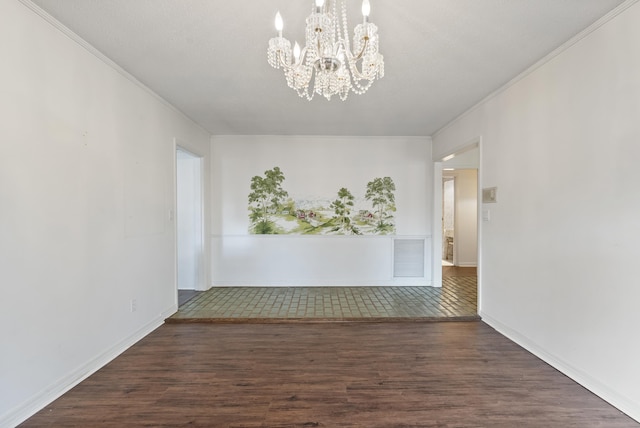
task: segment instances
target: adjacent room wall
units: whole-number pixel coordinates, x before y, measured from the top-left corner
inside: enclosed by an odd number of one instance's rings
[[[202,182],[202,159],[179,148],[177,152],[176,167],[176,187],[177,261],[177,282],[179,290],[206,290],[208,286],[203,275],[205,262],[204,255],[203,229]]]
[[[640,4],[636,4],[504,90],[480,104],[434,136],[434,160],[453,151],[468,141],[482,137],[481,170],[483,187],[498,187],[497,203],[482,205],[491,218],[483,224],[481,248],[481,317],[492,325],[636,419],[640,421],[640,342],[638,338],[640,289],[636,270],[640,229],[640,194],[638,188],[640,181],[640,49]]]
[[[478,196],[477,179],[477,170],[464,169],[455,171],[456,179],[456,196],[455,194],[456,208],[455,212],[456,220],[456,243],[455,247],[456,257],[456,265],[460,266],[473,267],[477,266],[477,249],[478,239],[477,226],[478,222],[477,211]]]
[[[454,197],[455,205],[454,217],[455,215],[454,251],[455,255],[454,259],[456,266],[473,267],[477,266],[477,225],[478,221],[477,214],[477,170],[473,169],[459,169],[451,173],[455,178],[455,193]]]
[[[0,282],[2,290],[0,373],[0,426],[13,426],[35,412],[160,324],[176,307],[174,223],[171,212],[174,202],[174,136],[191,149],[208,155],[210,135],[141,86],[101,60],[18,1],[3,1],[0,16],[0,139],[2,150],[0,161]]]
[[[432,187],[431,148],[430,138],[369,137],[251,136],[214,136],[212,140],[212,268],[214,285],[395,285],[403,284],[426,285],[431,284],[431,191]],[[351,236],[269,235],[250,235],[248,201],[251,179],[277,166],[285,176],[284,189],[296,200],[335,200],[339,188],[346,187],[357,198],[363,198],[368,181],[380,177],[392,177],[396,187],[395,234],[378,236],[374,235]],[[401,237],[425,239],[425,269],[423,278],[393,278],[393,239]]]

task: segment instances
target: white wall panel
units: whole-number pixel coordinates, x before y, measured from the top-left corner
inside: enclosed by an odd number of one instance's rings
[[[113,68],[17,1],[2,1],[0,17],[0,144],[0,279],[3,307],[0,316],[2,350],[0,354],[0,426],[13,426],[100,367],[156,326],[176,308],[174,226],[168,214],[173,207],[173,180],[174,136],[208,154],[211,136],[135,82],[125,77],[126,73]]]
[[[640,239],[640,194],[638,190],[640,149],[640,25],[640,3],[636,3],[619,15],[518,81],[473,109],[434,136],[434,157],[450,153],[468,141],[482,137],[481,180],[483,187],[498,187],[498,203],[484,205],[483,209],[490,210],[490,221],[483,222],[481,249],[481,315],[494,326],[635,418],[640,421],[640,342],[638,338],[640,289],[637,285],[637,258]]]
[[[373,137],[341,137],[223,136],[214,136],[212,140],[212,232],[212,268],[214,285],[396,285],[404,282],[392,276],[392,237],[397,236],[430,237],[432,173],[430,138]],[[368,181],[378,177],[392,177],[396,187],[396,234],[381,236],[250,235],[249,228],[248,196],[252,177],[276,166],[286,175],[283,186],[294,199],[302,198],[335,199],[338,190],[345,186],[358,198],[363,198]],[[431,284],[431,270],[429,266],[423,279],[414,279],[415,286]]]

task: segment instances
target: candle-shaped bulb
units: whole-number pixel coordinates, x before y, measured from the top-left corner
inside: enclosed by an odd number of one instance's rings
[[[281,15],[279,11],[276,13],[275,20],[275,27],[281,37],[282,34],[283,26],[283,20]]]
[[[368,18],[370,13],[370,9],[371,9],[369,0],[363,0],[362,5],[362,13],[363,17]]]
[[[315,0],[315,4],[317,8],[322,8],[324,4],[324,0]]]
[[[294,45],[293,52],[294,57],[296,65],[299,61],[301,51],[300,47],[297,41],[296,41]]]

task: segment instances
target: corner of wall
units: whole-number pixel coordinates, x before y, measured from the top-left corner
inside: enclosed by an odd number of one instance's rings
[[[640,422],[640,405],[631,401],[591,376],[575,367],[570,363],[538,346],[535,342],[519,332],[509,327],[485,312],[481,310],[479,315],[483,321],[498,332],[570,378],[630,417]]]
[[[0,428],[17,426],[52,402],[95,373],[143,338],[162,325],[166,319],[177,311],[177,305],[174,304],[158,316],[124,339],[91,360],[77,368],[19,406],[0,416]]]

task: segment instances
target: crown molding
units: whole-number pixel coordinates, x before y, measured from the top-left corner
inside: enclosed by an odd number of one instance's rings
[[[436,138],[441,133],[445,131],[457,122],[490,100],[502,93],[534,72],[585,38],[638,2],[639,0],[627,0],[606,14],[576,35],[548,54],[505,84],[485,97],[432,134],[432,138]]]
[[[183,112],[139,80],[93,46],[40,7],[30,0],[18,0],[18,1],[55,28],[96,58],[114,70],[161,103],[165,106],[185,119],[206,133],[211,137],[212,133],[197,123]]]

